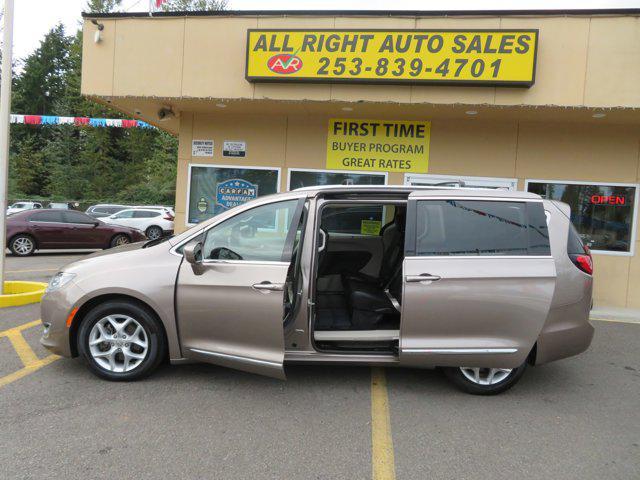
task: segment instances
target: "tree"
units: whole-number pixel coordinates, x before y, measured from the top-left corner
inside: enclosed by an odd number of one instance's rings
[[[161,6],[164,11],[201,11],[222,10],[226,9],[228,2],[227,0],[169,0]]]
[[[14,125],[11,130],[11,146],[9,192],[10,198],[44,197],[44,199],[89,202],[129,202],[133,204],[170,204],[174,203],[177,149],[177,138],[159,130],[79,127],[63,125],[42,126]],[[87,99],[80,93],[82,50],[82,31],[68,37],[59,25],[46,34],[39,47],[23,61],[24,68],[15,77],[13,112],[25,114],[121,118],[121,113]],[[121,0],[87,0],[87,10],[99,13],[109,12],[121,5]]]
[[[29,196],[36,195],[40,195],[44,188],[46,178],[43,174],[45,169],[44,161],[44,157],[36,139],[33,137],[27,137],[19,147],[19,152],[13,159],[16,178],[15,187],[19,192]]]
[[[116,8],[121,6],[122,0],[87,0],[86,8],[88,12],[93,13],[109,13],[115,10]]]

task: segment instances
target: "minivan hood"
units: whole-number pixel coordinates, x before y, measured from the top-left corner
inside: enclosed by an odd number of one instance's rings
[[[78,268],[83,268],[89,264],[104,263],[109,262],[109,263],[121,261],[125,257],[134,254],[143,248],[143,247],[146,242],[138,242],[136,243],[128,244],[93,253],[83,257],[76,261],[66,265],[60,270],[68,271],[72,271]]]

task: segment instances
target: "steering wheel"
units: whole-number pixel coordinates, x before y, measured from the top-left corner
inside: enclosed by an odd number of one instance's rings
[[[209,257],[210,259],[231,260],[243,260],[243,257],[236,252],[226,247],[218,247],[213,249],[212,249]]]

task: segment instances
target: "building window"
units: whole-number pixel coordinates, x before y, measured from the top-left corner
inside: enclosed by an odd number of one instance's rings
[[[342,185],[346,184],[361,185],[382,185],[386,184],[387,178],[387,173],[359,173],[347,171],[312,170],[308,169],[290,169],[289,173],[288,190],[293,190],[299,188],[310,186],[333,185]]]
[[[206,165],[190,165],[189,176],[189,185],[187,211],[187,224],[197,224],[229,209],[242,204],[257,197],[279,192],[279,181],[280,169],[276,168],[252,167],[241,167]]]
[[[571,218],[572,222],[585,244],[595,251],[610,252],[631,253],[634,239],[634,221],[636,214],[637,185],[629,184],[600,184],[569,182],[561,182],[538,180],[527,180],[527,191],[541,195],[545,198],[561,201],[568,204],[571,209]]]
[[[489,177],[462,176],[456,175],[445,175],[423,174],[407,173],[404,178],[404,184],[414,186],[424,186],[445,185],[449,184],[453,187],[460,182],[464,182],[465,187],[476,188],[490,188],[506,190],[517,190],[517,179],[513,178]]]

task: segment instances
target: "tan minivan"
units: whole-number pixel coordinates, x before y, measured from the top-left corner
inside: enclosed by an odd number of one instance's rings
[[[148,374],[167,357],[172,363],[201,361],[284,379],[284,365],[298,363],[350,364],[428,368],[441,367],[456,385],[473,394],[496,394],[516,384],[528,365],[538,365],[580,353],[589,347],[594,333],[588,319],[591,306],[592,264],[590,255],[569,221],[569,206],[528,193],[485,189],[373,186],[330,186],[307,188],[260,198],[229,210],[170,239],[129,245],[87,257],[67,266],[54,276],[42,301],[43,345],[61,356],[82,356],[96,375],[111,380],[134,380]]]

